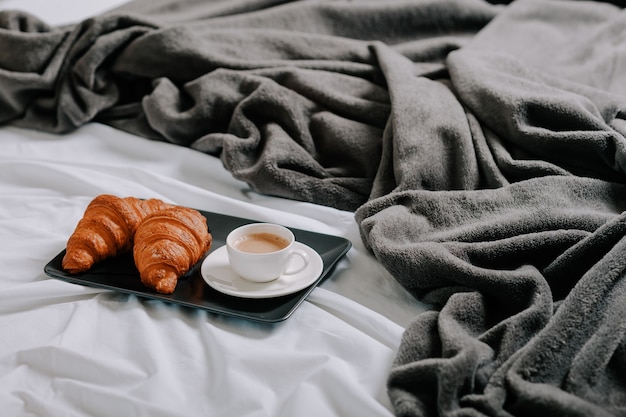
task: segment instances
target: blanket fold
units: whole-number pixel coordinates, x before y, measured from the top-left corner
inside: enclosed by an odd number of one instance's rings
[[[611,3],[568,0],[520,0],[498,5],[483,0],[303,1],[239,0],[196,1],[192,0],[136,0],[113,11],[73,25],[52,28],[36,18],[16,11],[0,11],[0,122],[61,133],[95,120],[149,138],[186,146],[220,158],[227,169],[258,192],[354,211],[365,245],[411,294],[438,307],[421,315],[407,328],[388,380],[389,395],[397,416],[626,416],[626,313],[625,308],[626,156],[626,13]]]

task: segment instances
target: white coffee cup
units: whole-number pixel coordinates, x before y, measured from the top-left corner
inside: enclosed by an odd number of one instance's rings
[[[292,232],[286,227],[271,223],[254,223],[241,226],[230,232],[226,239],[227,251],[230,265],[235,272],[244,279],[255,282],[269,282],[282,276],[296,274],[308,266],[309,256],[305,251],[294,248],[295,238]],[[297,264],[295,268],[290,268],[294,255],[299,257],[303,260]]]

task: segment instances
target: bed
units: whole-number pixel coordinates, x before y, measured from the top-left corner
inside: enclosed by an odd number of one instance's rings
[[[617,2],[568,1],[398,0],[235,0],[81,1],[0,0],[0,388],[0,404],[5,416],[535,416],[626,416],[626,239],[626,29],[626,14]],[[211,289],[198,264],[181,282],[181,297],[164,297],[115,281],[117,267],[132,275],[132,266],[117,260],[83,279],[71,279],[58,268],[58,258],[90,201],[100,194],[154,198],[204,212],[215,236],[212,252],[222,247],[226,232],[242,222],[270,222],[285,225],[323,256],[324,270],[310,285],[295,292],[256,298]]]

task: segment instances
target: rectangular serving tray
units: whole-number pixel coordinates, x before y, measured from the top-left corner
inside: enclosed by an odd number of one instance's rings
[[[258,299],[236,297],[224,294],[210,287],[200,274],[200,267],[204,257],[183,277],[179,281],[175,291],[170,295],[159,294],[149,289],[142,284],[130,252],[104,261],[95,265],[87,272],[74,275],[65,272],[60,265],[66,250],[62,251],[44,267],[44,272],[51,277],[76,284],[107,289],[150,299],[156,299],[189,307],[202,309],[212,312],[240,318],[264,322],[277,322],[287,319],[297,308],[314,288],[330,274],[339,260],[348,252],[352,245],[350,241],[345,238],[298,229],[290,228],[299,242],[309,246],[319,253],[323,261],[323,270],[319,277],[308,287],[295,293],[278,297]],[[206,217],[213,240],[211,247],[205,256],[224,245],[227,234],[236,227],[257,221],[199,210]]]

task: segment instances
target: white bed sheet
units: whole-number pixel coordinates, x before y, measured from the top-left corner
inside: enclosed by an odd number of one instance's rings
[[[183,147],[140,138],[95,123],[62,136],[4,126],[0,128],[0,408],[3,416],[325,416],[392,416],[385,389],[386,379],[405,325],[425,307],[408,295],[363,247],[352,213],[305,203],[258,195],[225,171],[218,159]],[[262,324],[108,291],[71,284],[45,276],[43,266],[63,248],[88,202],[100,192],[160,199],[177,204],[346,237],[354,244],[328,280],[314,290],[290,318],[277,324]],[[69,23],[118,5],[122,1],[74,1],[0,0],[0,9],[21,8],[57,24]]]
[[[0,10],[23,10],[41,18],[51,25],[57,25],[70,24],[91,16],[108,11],[116,7],[128,2],[128,0],[96,0],[90,1],[76,0],[0,0]]]

